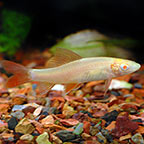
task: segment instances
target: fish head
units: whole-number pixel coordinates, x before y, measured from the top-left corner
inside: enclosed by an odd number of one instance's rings
[[[120,76],[132,73],[138,70],[141,66],[141,65],[135,62],[130,60],[120,59],[115,59],[113,64],[111,64],[111,68],[113,73],[114,73],[115,76]]]

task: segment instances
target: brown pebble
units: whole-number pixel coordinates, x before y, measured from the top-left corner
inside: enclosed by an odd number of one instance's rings
[[[29,113],[33,113],[36,108],[31,106],[29,106],[25,108],[24,107],[23,111],[25,114]]]
[[[15,130],[17,133],[30,134],[36,129],[34,127],[28,119],[25,118],[23,119],[19,122],[15,128]]]

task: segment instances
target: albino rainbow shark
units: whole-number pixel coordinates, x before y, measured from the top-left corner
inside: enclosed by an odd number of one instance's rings
[[[65,93],[69,92],[73,89],[79,87],[82,83],[91,81],[102,80],[106,80],[105,85],[105,90],[104,95],[105,95],[111,82],[112,78],[117,77],[131,73],[136,71],[140,68],[140,64],[137,63],[133,61],[123,59],[108,57],[95,57],[83,58],[77,54],[69,50],[58,48],[55,55],[48,61],[48,65],[49,67],[45,69],[29,69],[19,64],[10,61],[4,60],[1,61],[1,64],[7,72],[14,74],[14,75],[10,77],[6,83],[6,88],[10,88],[23,84],[27,82],[35,81],[39,82],[39,86],[38,84],[39,89],[43,94],[47,92],[56,84],[64,84],[65,88]]]

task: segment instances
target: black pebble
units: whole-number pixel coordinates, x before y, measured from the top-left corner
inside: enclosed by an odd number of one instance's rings
[[[37,133],[33,133],[30,135],[35,136],[39,136],[41,134]]]
[[[103,116],[101,118],[108,122],[109,125],[112,121],[115,121],[119,113],[115,110],[114,111],[107,113]]]
[[[89,117],[93,118],[92,114],[91,113],[87,111],[82,110],[79,112],[86,114],[88,114]]]
[[[14,117],[12,117],[8,122],[8,127],[10,130],[14,130],[17,124],[18,124],[18,120]]]
[[[41,114],[41,115],[45,115],[45,116],[49,115],[47,111],[43,111]]]
[[[73,132],[65,130],[60,130],[62,131],[57,132],[55,135],[60,138],[63,142],[71,141],[75,139],[76,137],[75,133],[74,135]]]
[[[116,96],[120,96],[120,93],[115,91],[111,91],[111,94]]]
[[[138,122],[142,123],[143,122],[142,119],[135,119],[131,120],[134,122]]]
[[[102,129],[101,132],[106,138],[108,141],[108,142],[112,142],[113,140],[113,138],[111,134],[110,135],[108,130],[106,130]]]

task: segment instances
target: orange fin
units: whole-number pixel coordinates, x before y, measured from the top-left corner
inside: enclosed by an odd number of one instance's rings
[[[61,48],[57,48],[56,51],[55,55],[51,59],[47,61],[46,65],[48,68],[52,67],[50,68],[55,67],[56,67],[70,62],[76,60],[83,58],[82,57],[70,50]]]
[[[111,83],[112,79],[113,78],[110,78],[106,80],[105,83],[105,87],[104,96],[105,96]]]
[[[38,84],[39,94],[42,95],[46,94],[46,93],[55,85],[47,82],[39,82]]]
[[[10,61],[4,60],[3,60],[0,62],[3,68],[9,73],[15,74],[14,75],[10,77],[6,83],[6,87],[9,88],[11,88],[22,84],[30,81],[29,72],[28,74],[28,69],[25,67],[21,65]]]
[[[75,83],[77,84],[73,83],[71,84],[64,84],[65,95],[66,94],[70,92],[70,91],[74,89],[78,89],[82,84],[79,84]]]

